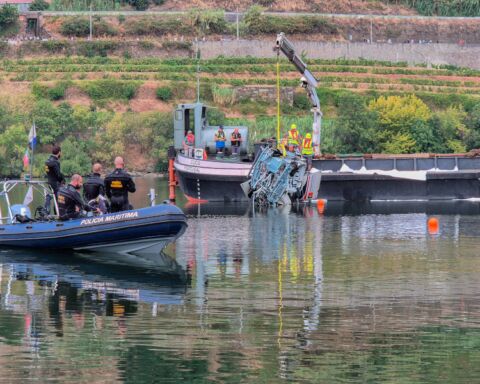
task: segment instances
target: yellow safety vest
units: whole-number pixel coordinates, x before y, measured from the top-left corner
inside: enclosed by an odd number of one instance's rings
[[[302,148],[302,155],[311,155],[313,154],[312,139],[303,139]]]
[[[289,130],[288,133],[288,143],[291,145],[298,145],[298,135],[299,135],[297,130]]]

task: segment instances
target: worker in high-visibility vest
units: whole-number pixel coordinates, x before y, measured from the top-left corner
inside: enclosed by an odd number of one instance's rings
[[[278,149],[282,154],[285,158],[288,145],[288,134],[285,134],[283,138],[280,141],[279,146],[278,144]]]
[[[312,138],[310,133],[307,133],[305,137],[302,142],[302,156],[306,159],[307,163],[307,170],[310,170],[312,167],[312,160],[314,151],[313,148],[313,143]]]
[[[288,132],[288,143],[289,145],[293,145],[296,149],[298,147],[300,142],[301,142],[301,137],[298,131],[297,130],[296,124],[293,124],[292,123],[291,128]]]

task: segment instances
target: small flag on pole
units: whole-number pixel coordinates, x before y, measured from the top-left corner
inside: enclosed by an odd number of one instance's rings
[[[37,139],[36,138],[36,127],[34,122],[30,130],[28,138],[29,143],[29,147],[33,150],[34,150],[36,143]]]
[[[29,165],[29,153],[28,149],[27,149],[23,157],[23,164],[25,169],[27,169]]]

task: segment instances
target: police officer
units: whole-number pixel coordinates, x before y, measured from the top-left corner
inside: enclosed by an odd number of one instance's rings
[[[82,211],[90,211],[92,210],[83,200],[79,192],[78,192],[82,187],[83,180],[81,175],[74,174],[71,179],[70,183],[66,186],[62,186],[58,191],[58,202],[59,216],[60,220],[67,220],[82,217]]]
[[[101,176],[102,169],[102,165],[99,163],[95,163],[92,168],[92,174],[90,174],[83,185],[83,196],[86,201],[90,203],[93,199],[95,201],[95,205],[99,208],[102,213],[107,213],[107,207],[105,195],[105,190],[104,181]]]
[[[105,182],[106,196],[110,199],[111,207],[111,212],[117,212],[132,209],[129,203],[128,196],[128,192],[133,193],[136,191],[135,183],[129,174],[124,169],[124,161],[122,157],[116,157],[114,162],[115,170],[105,178]]]
[[[61,185],[65,183],[65,179],[63,174],[61,173],[60,166],[61,149],[59,145],[54,145],[52,149],[52,153],[48,159],[45,163],[45,170],[48,182],[54,192],[55,196],[57,196],[58,191]]]

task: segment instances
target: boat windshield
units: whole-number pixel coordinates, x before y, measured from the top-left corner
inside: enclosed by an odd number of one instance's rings
[[[43,181],[13,180],[0,181],[0,220],[1,224],[8,224],[18,222],[26,222],[36,220],[53,220],[58,218],[58,205],[53,191],[47,182]]]

